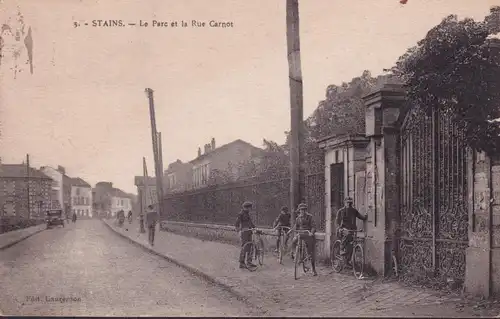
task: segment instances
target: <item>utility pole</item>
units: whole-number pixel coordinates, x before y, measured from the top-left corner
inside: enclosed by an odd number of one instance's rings
[[[140,224],[140,233],[145,233],[144,223],[144,219],[146,210],[146,208],[148,204],[147,200],[149,196],[148,187],[148,182],[147,180],[148,176],[147,171],[146,160],[144,156],[143,158],[143,181],[144,185],[141,196],[141,203]]]
[[[27,197],[27,205],[28,219],[32,218],[31,217],[30,204],[30,183],[30,169],[29,158],[29,154],[27,154],[26,157],[26,165],[27,179],[26,183]]]
[[[161,211],[162,209],[161,204],[162,200],[161,196],[162,173],[160,170],[160,165],[158,143],[158,139],[156,127],[155,111],[154,104],[153,94],[153,90],[149,88],[146,88],[146,92],[148,96],[149,103],[149,107],[151,123],[152,138],[153,150],[155,166],[156,184],[156,188],[158,208],[158,217],[161,217]]]
[[[302,135],[303,115],[303,89],[300,54],[299,12],[298,5],[298,0],[286,0],[287,54],[288,59],[289,71],[290,103],[291,119],[290,146],[290,192],[291,218],[293,223],[295,220],[295,211],[304,194],[304,174],[302,162],[302,149],[303,139]]]
[[[163,162],[162,143],[161,132],[158,132],[158,149],[159,167],[161,179],[160,184],[160,204],[163,210],[163,198],[164,194],[163,183],[163,178],[164,174],[163,167]]]

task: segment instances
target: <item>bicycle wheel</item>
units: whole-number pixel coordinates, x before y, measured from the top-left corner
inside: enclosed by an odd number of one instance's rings
[[[353,267],[354,275],[357,279],[361,279],[363,275],[364,265],[364,252],[362,247],[360,244],[356,244],[353,251],[352,262]]]
[[[395,278],[399,277],[399,267],[396,256],[394,255],[392,256],[393,262],[393,274]]]
[[[261,238],[258,242],[258,245],[256,245],[256,252],[255,250],[256,255],[256,259],[257,259],[260,266],[264,265],[263,264],[264,256],[264,243],[262,239]]]
[[[338,273],[342,271],[344,267],[343,257],[341,255],[341,242],[340,240],[336,240],[333,245],[332,249],[331,258],[331,265],[334,271]]]
[[[254,271],[258,268],[249,264],[251,258],[254,259],[255,253],[257,249],[256,248],[255,244],[252,242],[247,242],[243,247],[244,252],[245,250],[245,264],[246,268],[250,271]]]
[[[294,262],[294,277],[296,281],[298,278],[298,270],[299,264],[302,258],[300,241],[296,247]]]

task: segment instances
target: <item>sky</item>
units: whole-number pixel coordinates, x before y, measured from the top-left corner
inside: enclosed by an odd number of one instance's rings
[[[196,157],[197,149],[215,138],[218,147],[239,138],[261,148],[263,138],[284,142],[284,132],[290,128],[290,108],[286,46],[285,0],[127,0],[0,0],[0,24],[4,23],[19,10],[23,13],[25,25],[32,27],[34,72],[30,74],[25,51],[18,60],[22,72],[15,74],[11,68],[15,61],[6,49],[0,68],[0,154],[3,163],[20,163],[30,153],[30,162],[34,167],[63,165],[70,177],[80,177],[93,185],[100,181],[112,181],[115,187],[135,193],[134,175],[142,175],[142,156],[146,157],[150,175],[154,172],[148,103],[144,88],[153,88],[156,110],[157,130],[162,132],[164,168],[177,159],[188,161]],[[325,96],[326,87],[331,84],[340,84],[362,74],[363,70],[370,70],[373,76],[379,75],[445,17],[450,14],[482,20],[492,5],[500,5],[500,0],[410,0],[404,6],[397,0],[300,0],[301,59],[304,90],[304,117],[309,116]],[[210,21],[233,22],[233,28],[150,27],[153,19],[160,21]],[[122,19],[126,22],[149,22],[149,27],[91,27],[92,20]],[[74,21],[81,25],[75,28]]]

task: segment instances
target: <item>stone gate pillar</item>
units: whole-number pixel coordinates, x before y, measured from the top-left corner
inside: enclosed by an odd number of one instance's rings
[[[366,181],[367,185],[366,200],[368,219],[365,225],[367,232],[367,238],[365,243],[366,251],[366,260],[379,275],[385,275],[391,266],[391,250],[395,225],[399,224],[400,217],[399,192],[400,171],[399,150],[399,120],[405,98],[405,91],[402,85],[392,84],[387,84],[380,89],[363,97],[366,109],[366,137],[370,139],[366,160]]]

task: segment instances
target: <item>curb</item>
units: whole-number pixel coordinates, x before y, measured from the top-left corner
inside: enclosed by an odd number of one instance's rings
[[[117,231],[113,229],[113,227],[104,221],[102,222],[114,233],[129,240],[130,242],[143,249],[176,265],[211,283],[220,287],[234,295],[238,300],[245,303],[250,306],[258,309],[266,314],[269,311],[267,311],[256,305],[251,303],[247,298],[230,286],[213,277],[198,269],[181,262],[167,255],[158,252],[134,240],[128,236]]]
[[[41,232],[45,230],[46,229],[41,229],[27,236],[16,240],[6,245],[0,247],[0,251],[9,248],[18,243],[29,238],[30,237]],[[0,310],[0,315],[2,315],[2,313]]]

